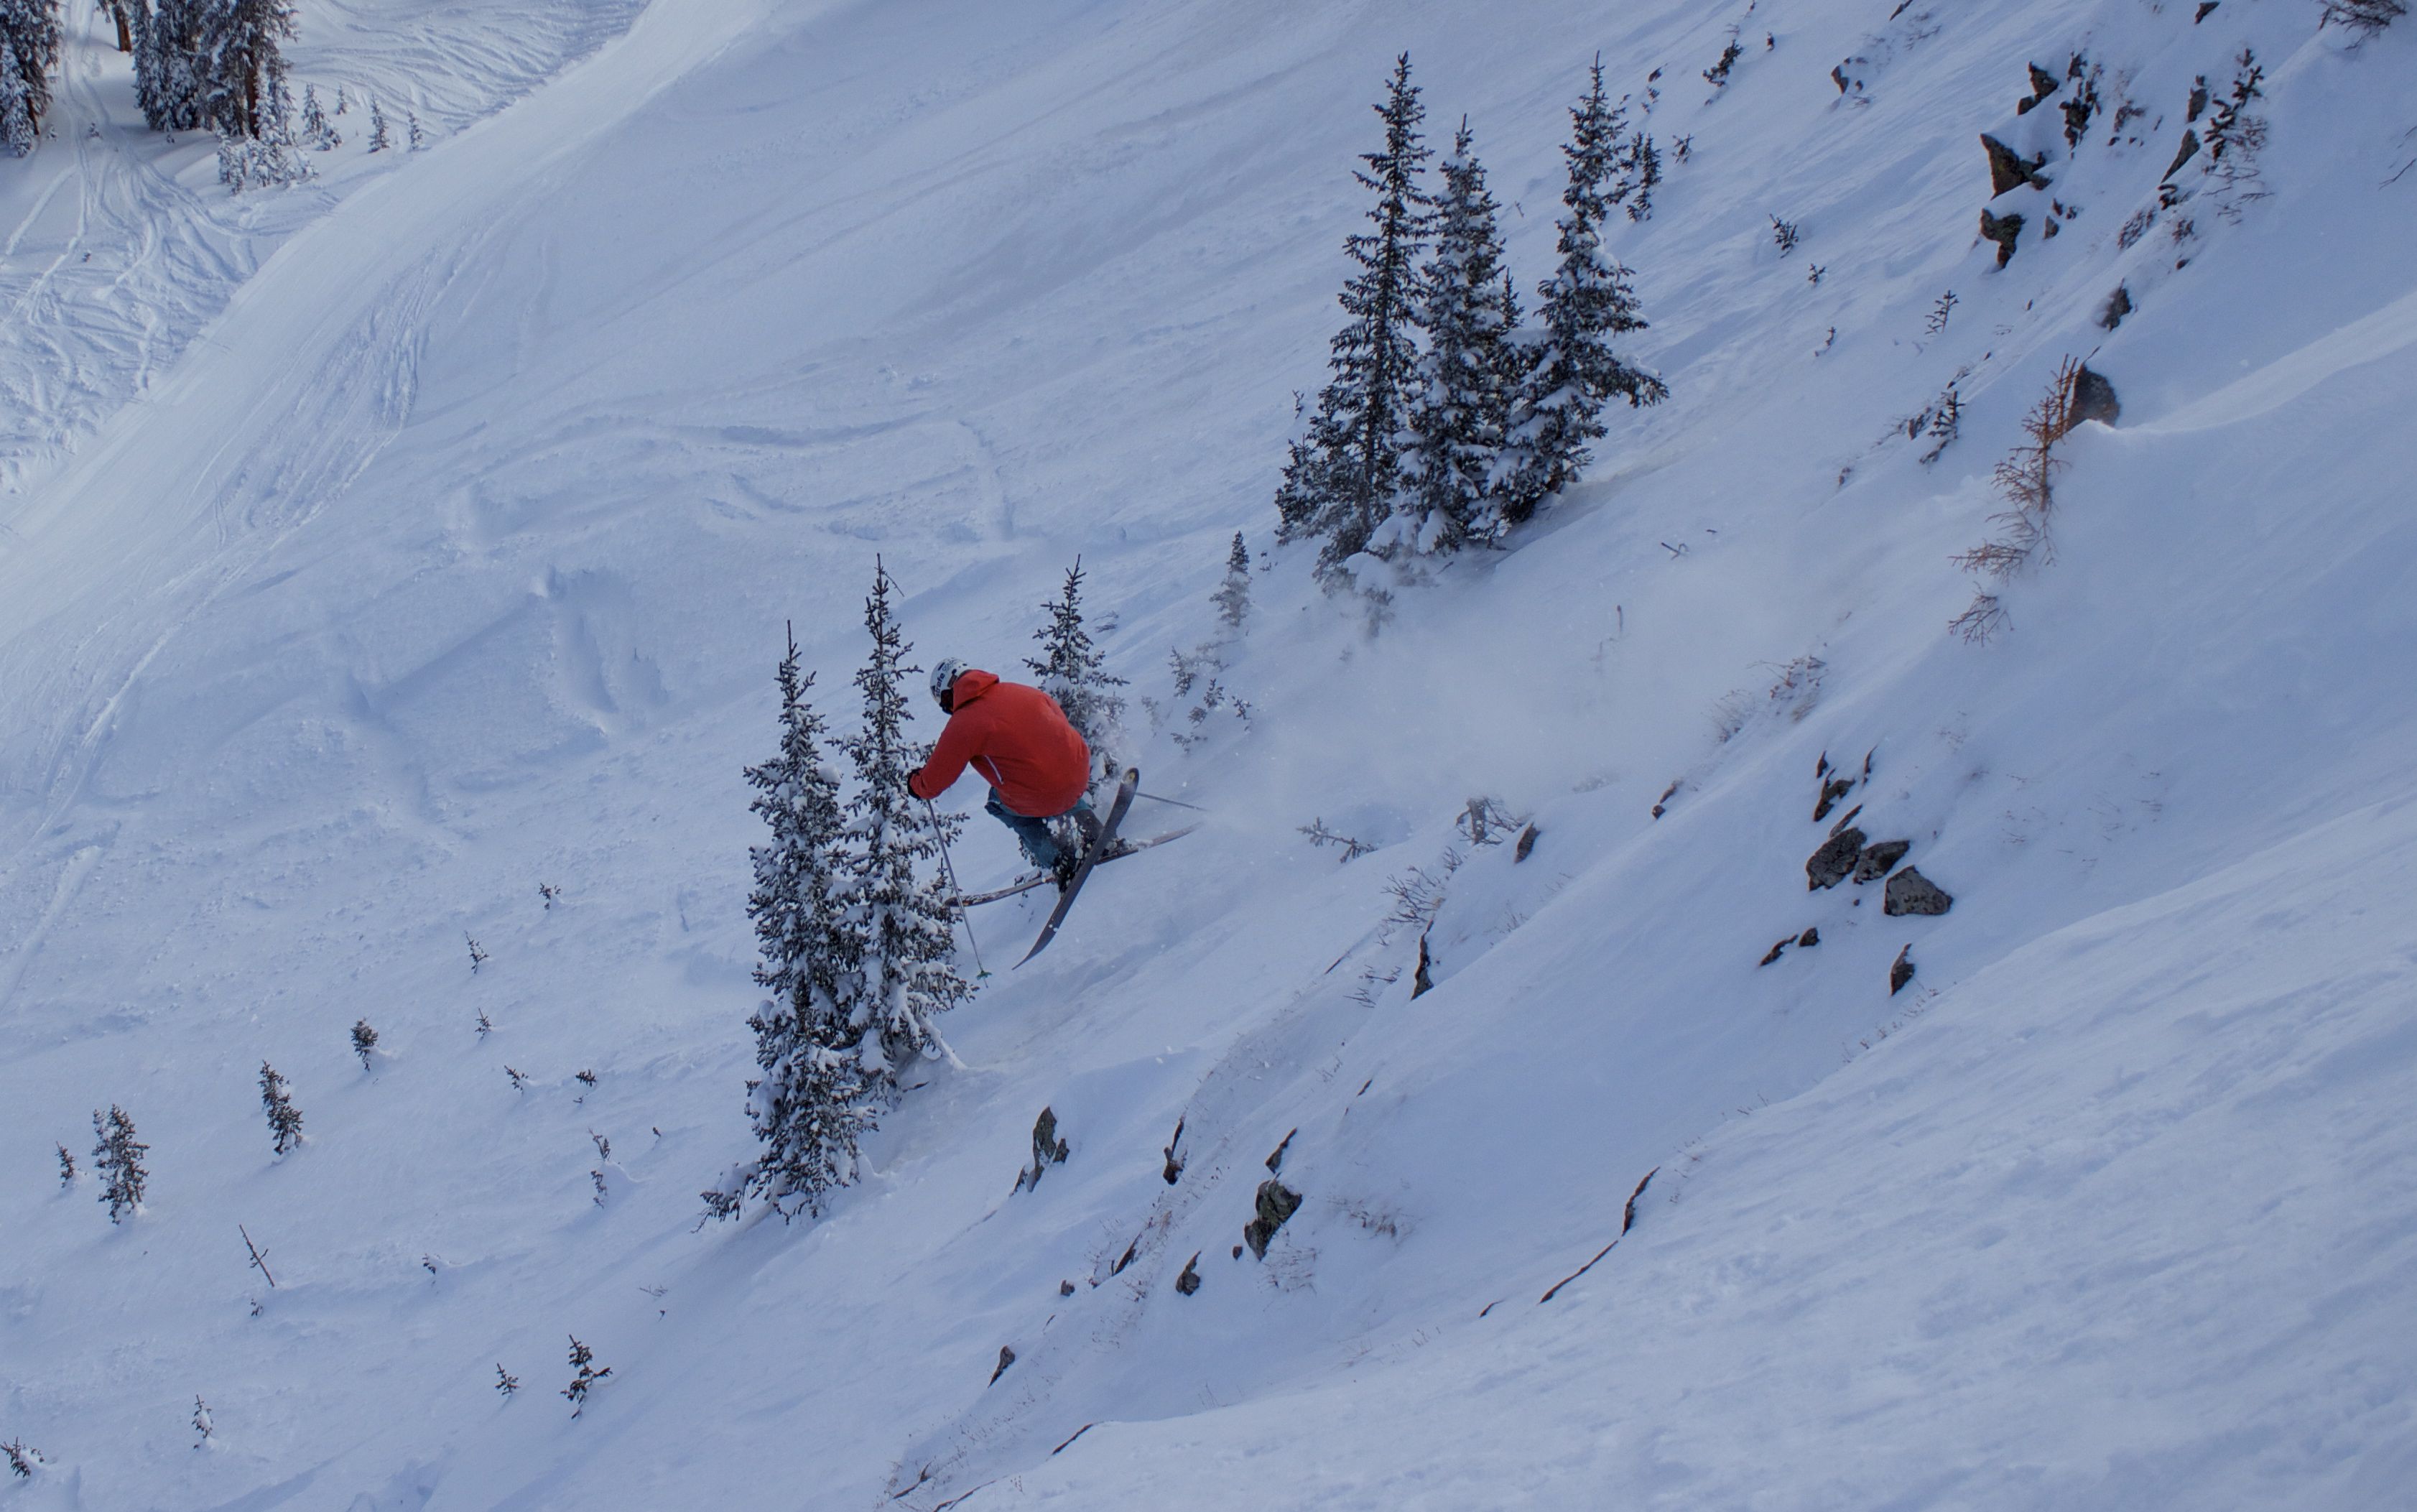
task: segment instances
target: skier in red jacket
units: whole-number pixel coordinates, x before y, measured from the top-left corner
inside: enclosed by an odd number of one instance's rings
[[[969,763],[991,786],[986,810],[1015,832],[1025,854],[1041,869],[1053,871],[1063,887],[1082,856],[1060,848],[1047,821],[1071,817],[1080,829],[1087,850],[1102,828],[1089,804],[1090,751],[1056,701],[1041,689],[1008,682],[952,658],[939,661],[931,676],[932,694],[949,721],[927,763],[908,779],[909,791],[927,802],[937,798],[958,780]]]

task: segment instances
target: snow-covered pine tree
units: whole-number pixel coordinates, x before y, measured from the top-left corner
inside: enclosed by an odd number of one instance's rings
[[[895,586],[876,558],[875,584],[866,602],[865,622],[874,649],[854,680],[863,698],[863,725],[844,744],[859,784],[846,807],[845,845],[850,868],[838,895],[842,915],[863,942],[862,966],[843,1006],[849,1025],[860,1035],[856,1047],[864,1070],[893,1090],[898,1070],[913,1056],[944,1054],[935,1021],[941,1014],[971,996],[972,986],[956,971],[949,893],[936,863],[942,842],[954,837],[955,820],[941,818],[935,830],[932,812],[905,786],[924,753],[909,746],[902,727],[912,716],[905,690],[907,650],[890,600]]]
[[[1125,700],[1116,690],[1126,685],[1127,680],[1108,675],[1086,628],[1080,597],[1084,575],[1079,556],[1066,575],[1060,596],[1041,605],[1050,619],[1032,637],[1041,645],[1041,654],[1024,661],[1042,689],[1054,698],[1092,752],[1094,787],[1122,771],[1124,734],[1121,722]]]
[[[786,1213],[785,1200],[798,1199],[812,1213],[828,1191],[854,1180],[859,1138],[873,1128],[877,1112],[873,1088],[854,1047],[860,1035],[841,1005],[854,994],[864,941],[844,914],[839,897],[843,821],[837,773],[824,760],[830,741],[821,718],[807,700],[813,674],[801,674],[793,634],[776,673],[782,733],[778,753],[744,773],[756,794],[750,806],[771,829],[771,841],[750,850],[755,884],[747,905],[760,946],[755,980],[772,994],[751,1019],[763,1075],[748,1083],[748,1107],[760,1152],[702,1195],[714,1216],[736,1217],[745,1198],[761,1198]]]
[[[201,59],[201,123],[236,138],[252,141],[272,141],[286,114],[281,107],[286,71],[281,43],[295,37],[294,8],[284,0],[205,0],[197,51]]]
[[[1286,470],[1277,505],[1291,532],[1324,536],[1319,568],[1328,573],[1366,546],[1392,507],[1398,481],[1400,437],[1417,351],[1414,337],[1417,265],[1428,226],[1430,204],[1419,175],[1431,151],[1421,145],[1418,129],[1425,115],[1405,53],[1398,57],[1385,103],[1375,108],[1385,124],[1385,146],[1362,157],[1367,168],[1353,176],[1376,196],[1367,214],[1372,229],[1346,237],[1345,253],[1358,269],[1338,298],[1348,318],[1330,342],[1330,379],[1319,396],[1317,412]]]
[[[1569,170],[1558,245],[1560,260],[1555,275],[1540,285],[1542,332],[1533,346],[1533,360],[1515,399],[1502,480],[1502,523],[1514,526],[1529,518],[1544,499],[1574,480],[1591,459],[1587,443],[1608,433],[1599,415],[1611,396],[1624,396],[1633,406],[1660,402],[1668,391],[1660,377],[1622,361],[1613,350],[1613,338],[1645,327],[1624,267],[1605,252],[1601,237],[1609,206],[1604,188],[1616,167],[1624,113],[1606,99],[1600,57],[1591,65],[1589,92],[1572,110],[1573,138],[1563,148]]]
[[[8,76],[0,82],[0,146],[19,157],[30,151],[52,101],[49,75],[60,59],[61,30],[58,0],[0,0],[0,70]]]
[[[136,4],[132,13],[138,100],[150,129],[166,131],[191,130],[204,124],[205,69],[202,48],[209,17],[207,0],[153,0],[147,5]]]
[[[13,44],[0,38],[0,154],[22,158],[31,153],[38,140],[38,132],[17,61]]]
[[[93,1153],[96,1168],[102,1179],[98,1199],[108,1208],[113,1224],[121,1223],[128,1214],[139,1213],[148,1177],[141,1158],[149,1146],[137,1140],[133,1123],[122,1108],[113,1104],[106,1117],[97,1110],[92,1117],[97,1142]]]
[[[1234,536],[1222,586],[1212,598],[1218,608],[1220,621],[1229,633],[1239,634],[1249,612],[1250,559],[1242,533],[1239,531]]]
[[[371,100],[371,114],[372,134],[367,149],[372,153],[388,149],[391,145],[388,122],[376,99],[372,97]]]
[[[274,1153],[281,1155],[300,1144],[303,1117],[290,1098],[286,1079],[265,1060],[261,1069],[262,1100],[272,1140]]]
[[[342,145],[342,136],[334,128],[315,95],[315,88],[306,84],[301,112],[301,142],[312,149],[323,152],[332,150]]]
[[[1428,332],[1428,345],[1417,363],[1406,424],[1400,500],[1371,549],[1383,556],[1447,554],[1490,528],[1492,473],[1505,444],[1512,395],[1505,344],[1510,331],[1497,211],[1465,117],[1441,169],[1443,187],[1436,201],[1433,253],[1421,272],[1417,323]]]
[[[63,1189],[73,1185],[78,1173],[72,1152],[63,1143],[57,1143],[56,1148],[60,1171],[60,1183]]]

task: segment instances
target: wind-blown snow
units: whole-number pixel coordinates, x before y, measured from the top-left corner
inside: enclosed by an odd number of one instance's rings
[[[0,171],[0,1434],[47,1459],[0,1502],[32,1507],[1306,1506],[2398,1506],[2409,1479],[2417,1257],[2411,884],[2417,343],[2410,25],[2354,47],[2294,0],[2182,5],[1636,7],[1033,4],[380,5],[305,8],[296,80],[418,103],[432,149],[369,156],[360,106],[312,186],[226,200],[203,145],[147,135],[98,23],[78,14],[52,141]],[[1208,741],[1143,742],[1144,788],[1210,807],[1201,833],[1100,873],[1047,956],[990,979],[825,1219],[697,1227],[697,1192],[747,1148],[746,764],[768,755],[784,619],[842,726],[877,550],[919,650],[1011,671],[1074,557],[1114,669],[1163,701],[1166,652],[1201,642],[1235,529],[1266,565]],[[1316,384],[1385,70],[1406,48],[1437,138],[1469,114],[1523,283],[1549,267],[1566,108],[1596,50],[1665,153],[1652,220],[1618,226],[1672,401],[1614,420],[1593,476],[1502,554],[1464,555],[1374,633],[1269,537],[1293,390]],[[1972,587],[1948,561],[1988,531],[1990,470],[2067,354],[2112,378],[2124,410],[2061,443],[2054,560],[2006,590],[2013,628],[1981,648],[1945,633]],[[2010,267],[1972,235],[1988,180],[1976,137],[2076,50],[2149,114],[2066,158],[2050,108],[2017,123],[2057,154]],[[2223,90],[2244,44],[2266,65],[2264,197],[2120,245],[2173,153],[2194,76]],[[1817,760],[1860,773],[1857,822],[1956,896],[1943,918],[1882,918],[1877,883],[1806,892]],[[114,1102],[153,1147],[147,1211],[119,1229],[53,1163]],[[1424,996],[1387,879],[1447,870]],[[1281,1178],[1306,1199],[1262,1260],[1230,1255],[1286,1133]],[[290,1078],[308,1143],[272,1157],[256,1092],[264,1058]],[[1537,824],[1528,860],[1453,828],[1477,795]],[[1927,466],[1902,423],[1955,381],[1962,435]],[[977,815],[955,859],[971,887],[1013,870],[1011,842]],[[575,1422],[560,1396],[573,1334],[614,1371]],[[994,969],[1039,924],[1024,902],[973,915]],[[1012,1195],[1044,1105],[1073,1153]],[[1294,832],[1315,817],[1380,848],[1345,865]],[[1737,23],[1745,51],[1718,99],[1700,80]]]

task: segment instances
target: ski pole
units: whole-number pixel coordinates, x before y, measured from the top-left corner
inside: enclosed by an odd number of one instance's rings
[[[1135,797],[1199,812],[1208,812],[1200,805],[1136,790]]]
[[[963,900],[963,890],[954,873],[952,860],[931,801],[925,800],[925,806],[943,857],[944,868],[954,898]],[[957,909],[964,922],[969,946],[976,961],[979,980],[990,974],[982,964],[976,937],[971,927],[970,919],[960,900]]]

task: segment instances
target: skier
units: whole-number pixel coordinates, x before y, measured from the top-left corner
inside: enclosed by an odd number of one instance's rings
[[[961,661],[948,657],[934,666],[930,691],[949,721],[927,763],[908,779],[909,791],[927,802],[937,798],[958,780],[969,763],[991,784],[986,810],[1014,832],[1026,856],[1064,887],[1102,828],[1089,803],[1090,749],[1056,701],[1041,689],[1005,681],[988,671],[969,668]],[[1084,837],[1080,850],[1065,850],[1052,832],[1049,820],[1070,817]]]

